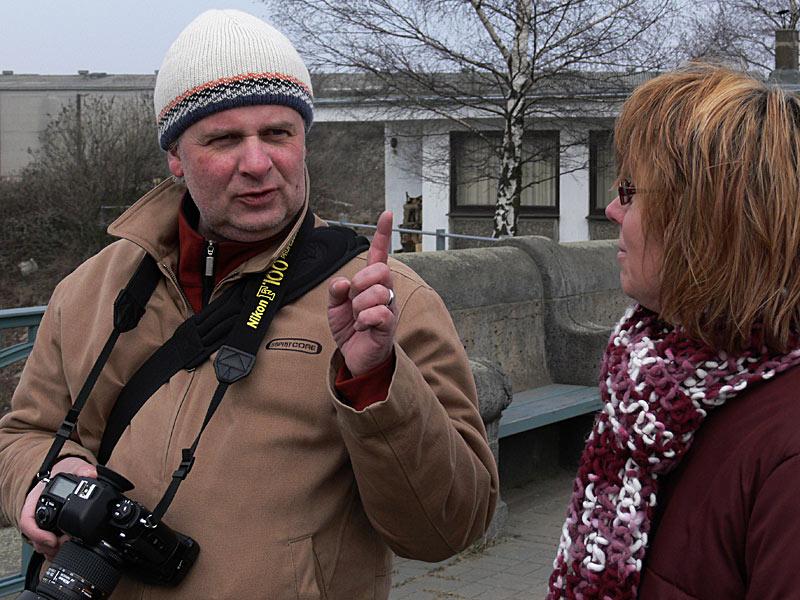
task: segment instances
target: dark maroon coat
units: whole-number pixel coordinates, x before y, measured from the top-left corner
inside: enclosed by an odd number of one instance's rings
[[[800,368],[793,368],[769,381],[756,385],[711,414],[698,432],[693,446],[679,467],[663,483],[659,499],[660,508],[643,571],[639,597],[643,600],[730,600],[743,599],[762,600],[800,598]]]

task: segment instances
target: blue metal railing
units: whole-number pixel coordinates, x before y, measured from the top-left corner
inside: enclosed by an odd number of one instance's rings
[[[5,329],[27,327],[27,340],[8,347],[0,348],[0,368],[7,366],[27,357],[33,346],[40,322],[45,310],[45,306],[28,307],[7,309],[0,310],[0,335]]]
[[[21,565],[20,572],[0,578],[0,597],[20,592],[24,590],[25,576],[28,563],[33,553],[33,549],[29,544],[22,542],[21,559]]]
[[[0,348],[0,368],[10,365],[25,358],[30,354],[38,329],[40,322],[45,310],[46,306],[35,306],[0,310],[0,336],[4,330],[15,328],[27,328],[27,339],[7,347]],[[25,579],[24,575],[33,549],[27,543],[22,543],[20,571],[16,573],[0,578],[0,597],[20,592],[23,590]]]

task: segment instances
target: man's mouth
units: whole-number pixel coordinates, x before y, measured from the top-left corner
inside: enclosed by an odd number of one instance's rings
[[[269,200],[276,190],[275,188],[265,188],[267,189],[244,192],[236,194],[236,197],[246,202],[257,202]]]
[[[267,194],[275,190],[275,188],[264,188],[264,189],[248,191],[242,192],[236,195],[247,196],[258,196]]]

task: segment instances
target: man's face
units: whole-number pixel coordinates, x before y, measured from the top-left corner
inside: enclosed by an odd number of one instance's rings
[[[199,232],[207,238],[218,240],[222,238],[244,242],[258,241],[276,235],[291,222],[303,205],[305,196],[304,166],[306,153],[304,124],[298,112],[282,105],[256,105],[230,109],[207,116],[186,129],[175,147],[168,152],[169,169],[176,177],[183,177],[200,214]]]

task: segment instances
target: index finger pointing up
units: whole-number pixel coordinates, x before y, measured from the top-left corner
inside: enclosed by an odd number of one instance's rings
[[[391,239],[392,231],[393,215],[391,211],[384,211],[380,216],[377,223],[377,228],[367,255],[367,266],[380,262],[387,263]]]

